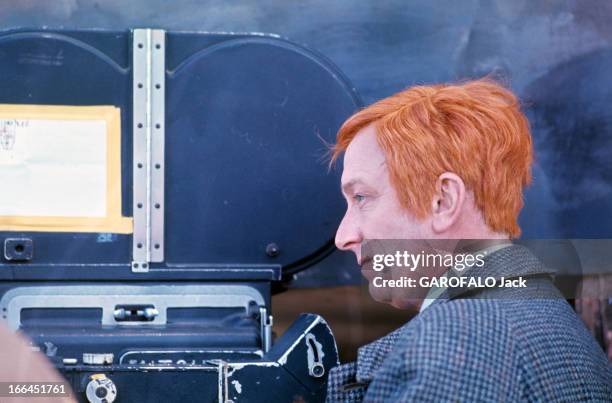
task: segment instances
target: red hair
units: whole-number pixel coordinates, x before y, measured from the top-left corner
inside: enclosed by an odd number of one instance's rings
[[[474,194],[476,205],[482,213],[486,223],[493,231],[506,233],[513,237],[521,235],[517,217],[523,205],[522,189],[531,182],[531,166],[533,157],[532,142],[528,120],[521,111],[518,100],[512,92],[491,79],[481,79],[458,84],[447,84],[412,87],[379,101],[356,113],[345,122],[337,134],[337,141],[332,150],[332,163],[344,152],[354,137],[365,127],[373,124],[376,129],[378,143],[385,154],[391,182],[397,192],[402,206],[419,218],[423,218],[429,214],[438,176],[447,171],[457,174]]]

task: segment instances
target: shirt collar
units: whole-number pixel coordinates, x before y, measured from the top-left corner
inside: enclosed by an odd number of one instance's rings
[[[446,291],[447,287],[440,287],[434,286],[429,289],[427,294],[420,307],[419,313],[422,313],[426,309],[438,298]],[[504,241],[473,252],[471,253],[476,254],[480,254],[489,255],[500,250],[508,247],[513,244],[509,241]],[[443,277],[447,277],[448,271],[441,276]]]

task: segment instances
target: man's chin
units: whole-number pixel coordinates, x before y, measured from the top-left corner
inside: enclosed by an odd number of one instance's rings
[[[394,299],[387,303],[395,308],[403,310],[408,310],[418,312],[423,302],[421,299]]]
[[[418,299],[402,299],[400,300],[392,298],[388,296],[377,295],[375,294],[370,294],[373,300],[379,303],[383,303],[391,306],[397,309],[406,311],[410,311],[415,314],[419,312],[421,306],[423,301]]]
[[[372,299],[376,301],[381,303],[390,304],[392,299],[390,294],[387,290],[376,287],[374,287],[371,281],[368,281],[368,292]]]
[[[361,271],[361,275],[367,280],[369,284],[372,284],[372,282],[377,273],[374,271],[370,269],[364,268],[362,266]]]

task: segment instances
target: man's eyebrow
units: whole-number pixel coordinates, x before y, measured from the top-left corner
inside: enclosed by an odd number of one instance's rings
[[[342,185],[342,189],[343,193],[348,193],[352,190],[355,185],[360,184],[365,184],[362,180],[358,179],[352,179]]]

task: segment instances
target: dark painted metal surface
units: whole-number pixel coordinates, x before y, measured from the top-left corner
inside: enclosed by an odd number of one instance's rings
[[[357,99],[341,72],[321,58],[316,58],[308,51],[291,43],[268,37],[236,37],[169,33],[167,46],[171,62],[167,63],[166,202],[167,263],[193,263],[292,264],[321,250],[334,236],[344,205],[335,195],[339,178],[337,170],[328,175],[325,164],[326,144],[333,141],[336,130],[357,107]],[[278,254],[269,254],[266,248],[271,243],[277,244]]]
[[[1,232],[5,252],[0,264],[2,317],[13,330],[21,330],[52,360],[84,402],[87,384],[103,375],[115,382],[119,401],[323,401],[328,370],[338,364],[338,354],[331,330],[318,315],[304,315],[269,349],[271,342],[271,281],[280,280],[283,267],[294,271],[322,260],[333,250],[331,240],[344,205],[335,195],[339,171],[327,172],[324,157],[338,127],[356,108],[360,100],[341,72],[321,55],[273,36],[187,33],[167,33],[165,174],[166,261],[152,265],[147,273],[131,273],[130,235],[73,233]],[[5,78],[0,104],[111,105],[121,108],[123,211],[129,217],[132,191],[131,158],[131,34],[124,32],[89,32],[18,30],[0,34],[0,72]],[[186,286],[206,286],[189,294]],[[315,200],[321,203],[326,208],[311,208]]]
[[[343,209],[343,201],[336,197],[338,170],[328,172],[325,163],[327,148],[341,124],[357,107],[359,100],[343,74],[321,55],[276,37],[259,35],[168,33],[166,65],[166,234],[166,262],[152,265],[151,273],[134,276],[128,267],[131,261],[130,236],[110,234],[81,234],[5,233],[0,236],[28,238],[37,253],[27,266],[2,262],[2,277],[48,280],[59,277],[77,279],[110,278],[122,279],[143,278],[156,279],[174,272],[174,278],[258,279],[279,280],[281,267],[307,266],[332,251],[332,240]],[[0,71],[6,79],[0,102],[13,104],[114,105],[122,109],[122,174],[124,214],[129,216],[131,203],[131,57],[131,34],[124,32],[83,32],[18,30],[4,33],[0,38]],[[312,209],[315,200],[322,205]]]
[[[86,402],[85,391],[91,375],[103,374],[115,383],[118,402],[172,402],[191,401],[214,402],[222,401],[247,402],[283,402],[287,401],[310,402],[324,401],[327,372],[338,363],[338,355],[332,333],[327,324],[318,315],[304,314],[298,318],[268,353],[260,357],[245,348],[235,348],[233,353],[227,348],[219,348],[216,353],[209,348],[199,351],[166,353],[162,351],[150,351],[125,362],[102,366],[64,365],[58,361],[57,365],[70,384],[80,401]],[[323,368],[323,377],[311,377],[308,372],[308,342],[311,338],[321,345],[321,360]]]

